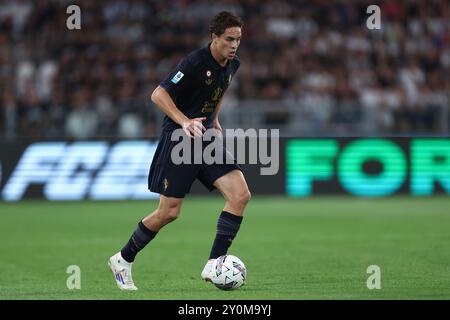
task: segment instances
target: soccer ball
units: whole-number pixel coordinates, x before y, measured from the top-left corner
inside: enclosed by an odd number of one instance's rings
[[[212,268],[212,277],[211,282],[218,288],[224,290],[231,290],[236,289],[244,285],[246,280],[246,268],[244,264],[238,257],[231,255],[224,255],[217,258],[214,262]]]

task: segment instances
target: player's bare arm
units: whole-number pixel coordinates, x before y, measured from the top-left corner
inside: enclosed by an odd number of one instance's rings
[[[176,106],[173,100],[164,88],[158,86],[153,92],[151,96],[152,102],[156,104],[160,110],[166,114],[170,118],[175,122],[180,125],[186,134],[191,137],[200,137],[206,129],[201,122],[207,118],[205,117],[195,118],[191,119],[187,118]]]

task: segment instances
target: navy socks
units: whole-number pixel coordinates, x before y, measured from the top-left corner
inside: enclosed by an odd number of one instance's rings
[[[243,217],[234,215],[223,210],[218,219],[216,235],[211,251],[209,259],[214,259],[227,253],[228,249],[231,245],[239,230]],[[127,244],[122,248],[121,253],[122,257],[129,263],[133,262],[138,252],[142,250],[158,233],[150,230],[140,221],[136,229],[133,233]]]
[[[216,237],[213,244],[210,255],[209,259],[215,259],[222,255],[226,254],[240,227],[243,217],[234,215],[223,210],[219,217],[217,225]]]
[[[136,229],[133,233],[127,244],[122,248],[121,253],[122,257],[129,263],[133,262],[137,253],[141,250],[156,236],[157,232],[154,232],[145,227],[141,220]]]

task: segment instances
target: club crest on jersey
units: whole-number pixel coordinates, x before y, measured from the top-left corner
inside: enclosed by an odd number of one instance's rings
[[[171,80],[171,82],[173,82],[175,84],[179,82],[182,78],[185,75],[180,71],[179,70]]]
[[[208,78],[209,79],[205,80],[206,85],[208,85],[208,86],[212,84],[213,80],[210,78],[212,74],[213,73],[209,70],[206,71],[206,75]]]

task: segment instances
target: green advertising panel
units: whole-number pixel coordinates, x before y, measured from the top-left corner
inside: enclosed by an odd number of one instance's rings
[[[385,196],[394,194],[400,191],[405,191],[414,195],[431,195],[439,192],[450,193],[450,139],[444,138],[437,138],[431,139],[418,138],[414,139],[353,139],[349,140],[333,139],[291,139],[286,146],[286,189],[288,195],[297,196],[308,196],[315,193],[323,193],[324,189],[336,192],[344,192],[358,196]]]
[[[417,195],[430,195],[434,193],[436,183],[444,189],[446,193],[450,193],[450,139],[414,139],[411,144],[411,193]]]

